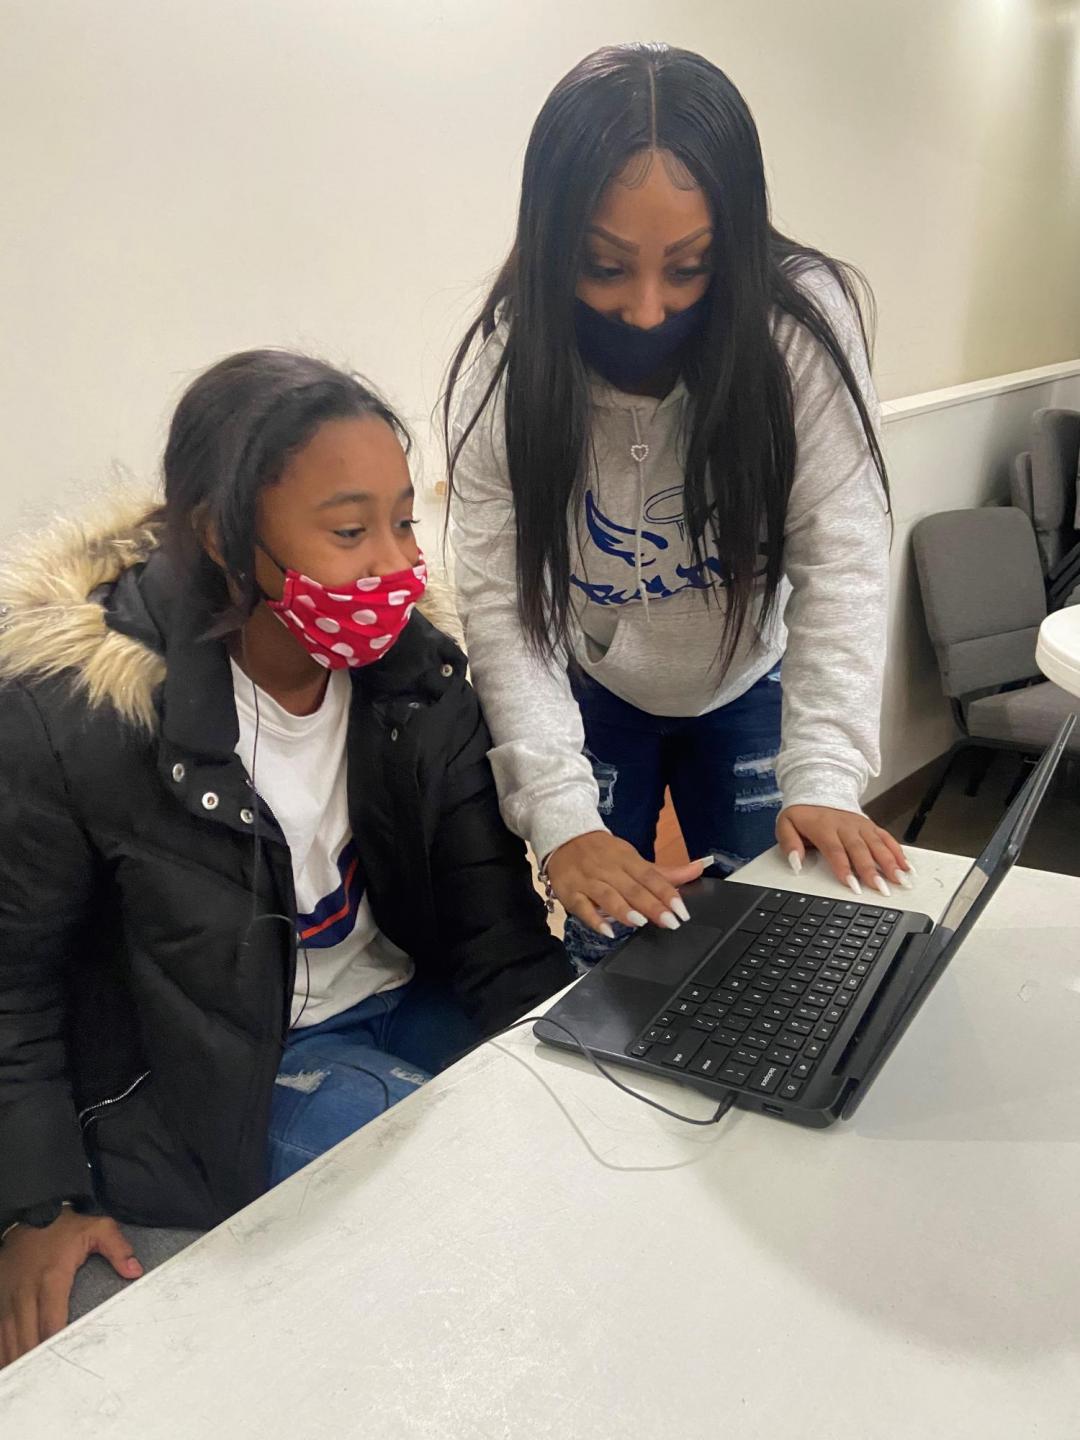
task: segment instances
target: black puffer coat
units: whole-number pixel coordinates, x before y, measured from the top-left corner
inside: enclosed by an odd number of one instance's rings
[[[0,1215],[43,1200],[91,1193],[118,1219],[208,1228],[265,1189],[268,1116],[295,981],[295,927],[269,917],[295,915],[289,851],[269,809],[260,812],[262,862],[255,867],[254,794],[234,749],[238,731],[225,646],[200,639],[207,625],[148,529],[122,524],[92,535],[80,530],[38,547],[5,582],[0,637]],[[376,923],[416,964],[418,973],[444,980],[485,1032],[496,1029],[573,978],[532,888],[523,847],[504,829],[486,756],[489,740],[457,646],[417,612],[399,643],[377,664],[355,674],[348,739],[349,805],[357,849]]]

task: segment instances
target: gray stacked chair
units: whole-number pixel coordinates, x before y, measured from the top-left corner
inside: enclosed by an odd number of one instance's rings
[[[951,700],[960,735],[915,813],[904,839],[914,842],[959,755],[975,750],[983,751],[987,766],[996,751],[1009,751],[1029,760],[1048,746],[1066,712],[1080,712],[1080,702],[1040,677],[1035,661],[1037,634],[1047,609],[1040,556],[1030,522],[1019,509],[1004,507],[936,513],[913,527],[913,547],[928,630],[935,649],[944,694]],[[1069,755],[1080,756],[1080,725],[1069,743]]]
[[[1034,529],[1051,610],[1080,600],[1080,497],[1077,478],[1080,471],[1080,411],[1046,407],[1034,413],[1032,424],[1032,450],[1016,456],[1010,480],[1012,504],[1024,512]]]

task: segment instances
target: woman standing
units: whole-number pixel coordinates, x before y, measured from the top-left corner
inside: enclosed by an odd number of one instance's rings
[[[797,873],[807,846],[817,847],[852,890],[905,882],[908,865],[898,844],[860,813],[860,795],[876,768],[887,593],[888,497],[862,318],[850,269],[778,233],[771,224],[759,140],[749,109],[731,82],[704,57],[664,47],[631,45],[595,52],[559,83],[540,112],[526,152],[516,244],[452,364],[445,411],[458,587],[472,671],[494,737],[493,762],[505,820],[532,845],[571,918],[567,946],[579,962],[597,958],[618,934],[611,924],[677,926],[686,913],[675,887],[702,873],[728,874],[779,839]],[[666,873],[651,864],[656,825],[667,786],[696,866]]]

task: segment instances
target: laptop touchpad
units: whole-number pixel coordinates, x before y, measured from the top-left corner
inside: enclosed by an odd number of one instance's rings
[[[721,941],[724,931],[693,921],[674,932],[650,926],[634,937],[602,966],[607,975],[649,980],[672,986],[692,972]]]

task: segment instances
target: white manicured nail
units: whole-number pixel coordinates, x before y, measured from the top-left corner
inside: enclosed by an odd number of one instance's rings
[[[795,875],[801,875],[803,866],[802,857],[795,851],[787,852],[787,858],[789,866]]]
[[[677,930],[680,926],[680,920],[670,911],[666,911],[662,913],[659,921],[660,927],[670,930]]]
[[[897,870],[895,874],[896,883],[900,885],[905,890],[909,891],[913,889],[913,884],[911,879],[907,873],[903,871]]]
[[[878,875],[874,879],[874,885],[881,895],[887,898],[891,898],[892,892],[883,876]]]
[[[716,856],[712,855],[708,855],[690,863],[693,865],[699,865],[706,869],[711,868],[716,862]]]
[[[862,896],[862,887],[859,881],[855,875],[852,874],[847,877],[846,883],[849,889],[857,896]]]
[[[913,878],[918,878],[918,872],[914,864],[908,859],[908,869],[907,873]]]
[[[680,896],[672,901],[672,909],[681,921],[686,922],[690,921],[690,914],[685,903]]]
[[[614,930],[610,924],[603,922],[598,928],[599,933],[606,938],[613,941],[616,938]]]
[[[632,910],[627,913],[627,923],[638,928],[642,928],[648,924],[647,918],[639,912]]]

